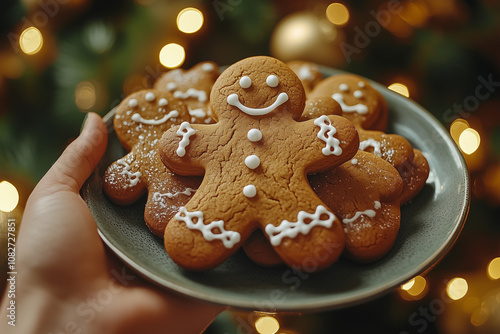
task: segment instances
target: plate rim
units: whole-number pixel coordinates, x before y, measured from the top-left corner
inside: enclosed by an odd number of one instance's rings
[[[470,204],[470,185],[469,174],[465,159],[441,122],[427,110],[416,102],[391,90],[377,82],[359,75],[355,74],[365,79],[380,92],[404,104],[411,104],[414,111],[427,123],[432,124],[432,128],[437,131],[441,139],[445,141],[447,147],[455,158],[460,162],[459,170],[463,187],[463,198],[459,198],[463,204],[453,229],[444,242],[434,253],[412,270],[398,276],[390,281],[384,283],[373,289],[339,298],[302,302],[294,301],[286,301],[282,303],[273,302],[274,309],[268,311],[291,312],[314,312],[344,308],[363,303],[379,297],[389,292],[401,284],[430,269],[437,265],[453,246],[462,230],[468,215]],[[214,295],[207,291],[196,290],[170,281],[151,272],[128,256],[105,235],[96,220],[99,235],[108,248],[123,262],[144,279],[156,285],[169,291],[202,301],[244,310],[256,310],[255,305],[247,298],[236,298],[223,295]],[[317,65],[324,77],[340,74],[354,74],[348,72]],[[103,118],[110,133],[114,131],[112,124],[116,108],[112,108]]]

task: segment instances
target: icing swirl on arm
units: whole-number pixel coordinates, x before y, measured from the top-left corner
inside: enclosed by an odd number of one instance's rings
[[[340,146],[340,141],[333,136],[336,134],[336,128],[332,124],[331,120],[325,115],[323,115],[318,118],[314,120],[314,124],[320,127],[320,131],[318,133],[317,137],[326,143],[326,147],[322,148],[322,152],[325,156],[332,155],[332,154],[338,156],[342,154],[342,149]]]
[[[195,134],[196,130],[194,130],[188,122],[182,122],[180,126],[176,133],[178,136],[182,136],[182,138],[180,142],[179,141],[179,146],[176,152],[179,157],[183,157],[186,153],[185,147],[186,148],[190,143],[190,137]]]
[[[379,157],[382,157],[381,148],[381,143],[377,141],[374,139],[370,138],[361,142],[360,141],[359,150],[365,151],[367,147],[373,147],[373,154],[374,154]]]

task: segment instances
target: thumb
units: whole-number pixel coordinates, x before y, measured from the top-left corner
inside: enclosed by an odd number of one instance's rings
[[[59,158],[49,170],[39,183],[35,190],[48,190],[53,191],[68,190],[78,193],[84,182],[90,175],[105,152],[107,144],[107,129],[101,117],[94,113],[89,112],[81,134],[67,147]]]

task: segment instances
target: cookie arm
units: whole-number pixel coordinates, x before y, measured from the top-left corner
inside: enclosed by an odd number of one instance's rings
[[[202,153],[200,142],[203,137],[203,129],[198,125],[192,125],[184,121],[181,125],[173,127],[166,131],[158,143],[157,149],[159,150],[161,159],[167,168],[177,174],[186,176],[203,175],[205,170],[201,163],[201,157]]]
[[[307,156],[310,162],[305,168],[306,174],[324,171],[334,167],[352,158],[358,150],[359,146],[359,140],[358,133],[353,124],[341,116],[324,115],[312,120],[298,123],[298,127],[303,127],[302,131],[308,134],[303,137],[304,152]]]

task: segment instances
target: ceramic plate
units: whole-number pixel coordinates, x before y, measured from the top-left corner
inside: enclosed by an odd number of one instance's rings
[[[114,134],[112,125],[113,111],[105,117],[110,136],[107,151],[96,169],[82,189],[82,194],[96,220],[102,239],[116,255],[140,275],[160,286],[197,299],[244,309],[272,311],[310,312],[344,307],[367,301],[391,290],[434,265],[451,247],[462,229],[469,208],[469,187],[468,174],[464,159],[445,129],[431,114],[412,101],[372,81],[373,86],[381,92],[388,102],[390,113],[390,132],[402,135],[425,154],[430,166],[430,176],[424,188],[411,203],[403,207],[400,232],[393,248],[382,260],[370,265],[361,265],[342,259],[325,271],[315,274],[300,273],[285,267],[271,268],[260,267],[249,261],[241,250],[217,268],[203,272],[189,272],[178,267],[165,252],[162,240],[151,233],[144,223],[143,216],[145,200],[128,207],[115,206],[102,193],[102,176],[108,165],[124,156],[125,152]],[[323,75],[328,76],[342,72],[323,68]]]

